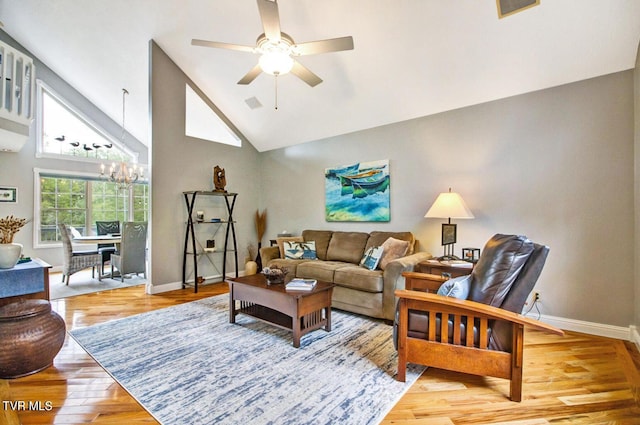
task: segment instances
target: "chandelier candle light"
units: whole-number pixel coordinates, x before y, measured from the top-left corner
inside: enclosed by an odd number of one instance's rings
[[[105,176],[105,165],[101,163],[101,176],[108,178],[109,181],[116,183],[118,189],[123,190],[127,189],[134,183],[143,177],[143,168],[134,164],[131,166],[127,166],[126,162],[123,161],[118,164],[114,163],[111,164],[108,175]]]
[[[143,177],[143,168],[135,164],[128,166],[125,161],[122,161],[118,164],[112,163],[109,170],[109,174],[105,175],[105,165],[104,163],[100,165],[101,171],[100,176],[116,184],[118,190],[124,190],[129,189],[131,185]],[[122,104],[123,108],[122,129],[121,139],[124,146],[125,138],[125,96],[130,93],[123,87],[123,97]]]

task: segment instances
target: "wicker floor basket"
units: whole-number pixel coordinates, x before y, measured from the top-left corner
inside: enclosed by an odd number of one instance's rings
[[[64,321],[57,313],[51,310],[49,301],[32,299],[16,302],[0,307],[0,359],[0,379],[16,378],[36,373],[50,366],[64,343],[66,328]]]

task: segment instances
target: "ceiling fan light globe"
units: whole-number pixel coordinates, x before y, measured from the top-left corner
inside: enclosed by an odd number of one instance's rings
[[[266,52],[259,58],[259,64],[264,73],[272,75],[283,75],[287,73],[292,69],[294,62],[292,58],[287,53],[281,52]]]

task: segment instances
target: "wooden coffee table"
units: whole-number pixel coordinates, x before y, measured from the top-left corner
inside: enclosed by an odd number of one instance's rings
[[[293,346],[299,349],[301,336],[314,330],[322,328],[329,333],[331,329],[331,301],[334,284],[319,280],[312,291],[287,291],[284,284],[269,285],[262,274],[227,279],[229,286],[229,323],[235,323],[236,314],[245,314],[279,327],[293,332]]]

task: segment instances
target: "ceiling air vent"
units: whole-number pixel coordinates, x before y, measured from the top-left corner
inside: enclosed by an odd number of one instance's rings
[[[499,19],[521,11],[526,9],[540,4],[540,0],[496,0],[497,4]]]
[[[34,95],[35,68],[32,59],[7,44],[0,41],[0,151],[6,151],[17,152],[22,148],[29,138],[29,128],[34,112],[34,107],[33,103]]]
[[[245,99],[245,103],[249,106],[250,109],[255,109],[259,108],[263,106],[259,100],[255,97],[250,97],[252,98]]]

